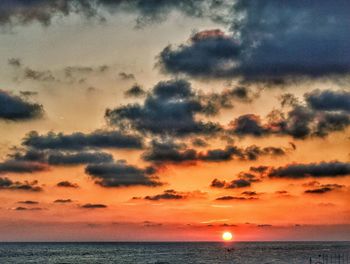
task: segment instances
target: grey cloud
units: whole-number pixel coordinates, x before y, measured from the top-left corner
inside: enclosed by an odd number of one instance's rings
[[[345,111],[350,112],[350,93],[349,91],[341,90],[336,91],[330,90],[315,90],[311,92],[306,94],[305,97],[306,102],[314,109],[316,110],[327,111]]]
[[[38,162],[25,161],[7,160],[8,161],[1,162],[0,165],[0,174],[7,173],[32,173],[37,172],[44,171],[48,170],[48,166],[45,164]]]
[[[58,199],[53,202],[55,203],[70,203],[74,202],[70,199]]]
[[[316,188],[312,189],[308,189],[304,191],[304,193],[311,194],[322,194],[330,192],[334,190],[336,190],[340,189],[344,187],[344,185],[334,184],[325,184],[321,185]]]
[[[96,204],[86,203],[88,204],[81,205],[80,208],[87,209],[98,209],[107,208],[107,205],[101,204]]]
[[[39,204],[39,202],[30,200],[26,200],[24,201],[20,201],[17,203],[21,204],[34,205]]]
[[[224,196],[216,198],[217,201],[229,201],[233,200],[244,201],[254,200],[258,200],[258,198],[254,197],[244,197],[228,196]]]
[[[185,74],[193,77],[208,78],[240,78],[244,81],[267,81],[273,84],[280,84],[294,78],[300,80],[304,77],[310,78],[340,76],[349,74],[350,68],[349,36],[349,29],[346,25],[350,23],[350,19],[346,12],[350,7],[348,1],[340,0],[336,4],[325,1],[309,1],[303,4],[293,1],[280,1],[274,0],[262,1],[256,0],[250,1],[238,0],[231,7],[231,34],[226,34],[219,30],[207,30],[196,33],[186,44],[182,44],[176,47],[168,46],[160,54],[158,63],[163,71],[173,74]]]
[[[42,187],[38,186],[38,182],[36,181],[29,182],[27,181],[21,182],[17,181],[13,181],[7,178],[0,177],[0,190],[9,190],[16,191],[14,190],[33,192],[39,192],[43,191]]]
[[[124,93],[126,97],[142,97],[146,95],[146,93],[140,85],[136,84],[134,85]]]
[[[101,163],[112,162],[113,158],[111,154],[106,153],[102,152],[81,152],[70,154],[72,153],[64,153],[58,152],[54,154],[50,154],[48,158],[48,163],[52,165],[71,165],[84,164],[89,163],[87,164],[96,163]]]
[[[121,72],[118,74],[119,76],[122,80],[135,80],[135,78],[134,74],[131,73]]]
[[[214,179],[211,184],[211,187],[217,188],[221,188],[232,189],[239,188],[250,187],[253,182],[258,182],[261,180],[255,176],[257,175],[255,175],[250,173],[242,172],[238,175],[238,178],[229,182],[225,181],[217,180],[219,179]]]
[[[143,133],[162,135],[169,135],[182,137],[192,134],[200,134],[211,135],[218,132],[222,129],[218,124],[196,120],[196,115],[200,113],[204,109],[199,99],[195,94],[189,82],[178,78],[177,80],[163,81],[156,84],[151,92],[146,98],[143,104],[130,104],[113,109],[107,109],[105,115],[106,118],[111,125],[117,126],[126,129],[135,129]]]
[[[56,185],[57,187],[72,188],[79,188],[78,184],[67,181],[60,181],[62,182],[58,182]]]
[[[23,98],[14,95],[6,91],[0,90],[0,119],[15,121],[35,119],[40,117],[44,114],[43,106],[39,104],[29,102]]]
[[[342,177],[350,175],[350,163],[337,161],[332,161],[330,162],[326,162],[303,164],[291,164],[283,166],[277,168],[273,168],[268,172],[269,177],[276,178],[287,178],[298,179],[311,177],[315,178],[332,177]]]
[[[142,185],[145,186],[153,187],[162,185],[157,176],[154,175],[155,171],[152,167],[142,169],[135,166],[129,165],[124,161],[118,161],[114,163],[106,163],[90,165],[86,166],[85,172],[89,175],[94,179],[95,179],[95,183],[103,187],[125,187]]]
[[[127,134],[117,131],[108,131],[98,130],[91,133],[85,134],[80,132],[76,132],[71,134],[55,133],[51,132],[45,135],[39,135],[35,130],[27,134],[22,143],[25,146],[34,148],[39,149],[47,149],[70,150],[78,150],[90,148],[117,148],[134,149],[138,149],[142,148],[143,143],[141,138],[137,136]]]

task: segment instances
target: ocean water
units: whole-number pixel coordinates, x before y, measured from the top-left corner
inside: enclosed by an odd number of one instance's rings
[[[249,264],[269,264],[273,263],[286,264],[309,264],[312,257],[312,264],[320,263],[337,264],[350,263],[350,242],[260,242],[212,243],[190,243],[186,242],[166,243],[118,243],[0,243],[0,264],[35,263],[49,264],[53,263],[78,264],[89,263],[93,264],[116,263],[127,264],[131,263],[162,264],[185,264],[190,263],[197,264],[217,264],[226,263]],[[339,259],[334,257],[336,254]],[[325,257],[328,257],[327,263]]]

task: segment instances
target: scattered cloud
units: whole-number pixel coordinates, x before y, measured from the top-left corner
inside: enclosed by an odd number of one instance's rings
[[[123,80],[135,80],[135,78],[134,74],[131,73],[121,72],[117,75]]]
[[[112,163],[93,164],[86,166],[85,172],[92,177],[95,181],[95,183],[103,187],[121,187],[136,186],[140,185],[152,187],[158,186],[162,185],[157,176],[154,175],[155,171],[154,168],[150,167],[143,169],[137,167],[132,165],[128,165],[125,161],[121,160]]]
[[[331,162],[326,162],[303,164],[296,163],[274,168],[269,171],[268,176],[272,178],[284,178],[299,179],[311,177],[315,178],[332,177],[342,177],[350,175],[350,163],[337,161],[329,161]]]
[[[70,199],[58,199],[53,202],[55,203],[70,203],[74,202]]]
[[[79,188],[79,185],[78,184],[67,181],[60,181],[62,182],[58,182],[56,185],[57,187],[70,188]]]
[[[344,185],[334,184],[323,184],[321,185],[320,185],[316,188],[312,189],[308,189],[304,191],[305,193],[310,194],[322,194],[330,192],[334,190],[336,190],[340,189],[344,187]]]
[[[12,94],[12,93],[0,90],[0,119],[12,121],[19,121],[35,119],[43,116],[44,112],[42,105],[36,103],[32,103],[28,101],[24,98]]]
[[[189,192],[179,192],[172,189],[168,189],[170,190],[166,190],[162,193],[157,195],[151,196],[145,196],[144,199],[147,200],[155,201],[162,200],[182,200],[192,198],[201,198],[205,196],[205,193],[199,191]]]
[[[0,190],[9,190],[16,191],[14,190],[33,192],[39,192],[43,191],[42,187],[39,186],[37,181],[36,180],[31,182],[27,181],[21,182],[17,181],[13,181],[7,178],[0,177]]]
[[[96,204],[86,203],[88,204],[81,205],[80,208],[87,209],[98,209],[107,208],[107,205],[101,204]]]
[[[254,197],[244,197],[228,196],[221,196],[223,197],[219,197],[214,200],[221,201],[229,201],[234,200],[245,201],[258,200],[258,198]]]
[[[138,84],[134,84],[133,86],[124,93],[126,97],[133,97],[137,98],[142,97],[146,95],[146,93],[143,88],[139,85]]]
[[[97,130],[93,132],[85,134],[80,132],[76,132],[71,134],[55,133],[51,132],[45,135],[39,135],[37,131],[33,131],[27,134],[22,143],[25,146],[43,150],[47,149],[66,150],[77,150],[99,148],[111,148],[134,149],[139,149],[143,147],[142,137],[137,136],[133,135],[125,134],[119,131],[113,131]]]

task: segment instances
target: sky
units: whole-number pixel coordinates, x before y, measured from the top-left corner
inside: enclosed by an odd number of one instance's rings
[[[0,241],[220,241],[222,232],[233,232],[235,241],[350,240],[350,90],[349,86],[350,74],[350,2],[343,0],[332,1],[184,0],[175,1],[117,0],[2,0],[0,7]]]

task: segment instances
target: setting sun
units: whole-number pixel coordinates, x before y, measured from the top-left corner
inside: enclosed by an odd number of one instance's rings
[[[222,239],[225,241],[231,241],[233,237],[232,233],[230,232],[224,232],[222,235]]]

